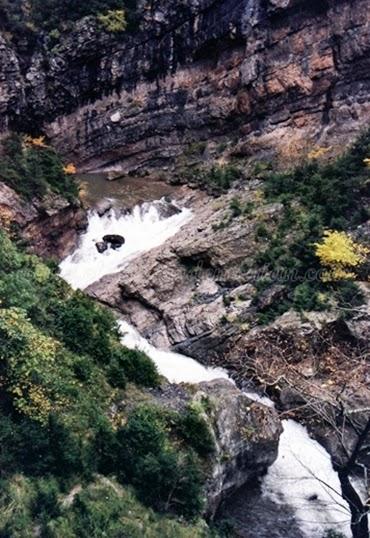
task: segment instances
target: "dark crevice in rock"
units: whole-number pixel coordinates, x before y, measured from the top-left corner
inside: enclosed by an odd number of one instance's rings
[[[353,538],[369,538],[368,511],[368,507],[364,506],[362,500],[350,481],[347,470],[339,470],[338,473],[342,489],[343,498],[348,502],[351,512],[351,529],[353,534]]]

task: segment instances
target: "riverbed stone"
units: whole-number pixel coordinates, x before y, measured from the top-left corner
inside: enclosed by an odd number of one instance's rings
[[[207,501],[205,511],[208,517],[214,517],[222,501],[245,484],[255,483],[276,460],[279,441],[282,428],[277,412],[272,408],[253,401],[230,381],[225,379],[218,379],[196,385],[179,385],[165,384],[159,389],[151,391],[151,397],[158,404],[182,413],[190,406],[194,406],[205,420],[214,439],[214,451],[209,457],[206,467],[206,480],[204,493]]]

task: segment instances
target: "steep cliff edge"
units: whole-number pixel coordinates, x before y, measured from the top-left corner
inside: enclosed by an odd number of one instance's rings
[[[63,35],[55,42],[45,35],[26,58],[20,56],[2,39],[0,43],[1,131],[13,126],[27,130],[44,129],[58,147],[86,166],[119,165],[128,170],[143,169],[169,162],[192,143],[201,140],[221,140],[224,135],[233,136],[238,151],[245,154],[259,148],[264,150],[277,149],[289,155],[309,144],[338,145],[352,137],[370,118],[369,100],[370,88],[369,70],[370,26],[367,1],[333,0],[307,2],[300,0],[200,0],[182,4],[174,0],[162,0],[150,3],[140,2],[138,8],[140,24],[138,30],[116,38],[99,30],[90,18],[80,21],[72,32]]]

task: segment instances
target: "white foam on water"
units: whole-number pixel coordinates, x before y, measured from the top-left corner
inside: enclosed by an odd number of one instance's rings
[[[329,453],[317,442],[310,437],[306,428],[292,420],[283,420],[284,431],[280,438],[278,458],[269,469],[262,486],[264,495],[268,496],[278,504],[285,504],[294,508],[296,518],[301,529],[308,538],[323,538],[326,532],[332,529],[343,534],[347,538],[352,536],[350,527],[351,515],[349,504],[341,497],[341,487],[338,475],[333,468]]]
[[[137,205],[130,214],[119,215],[113,209],[101,216],[95,211],[90,211],[88,217],[88,229],[81,237],[80,244],[74,253],[66,258],[60,265],[60,274],[72,287],[83,289],[106,275],[117,272],[125,266],[135,257],[160,245],[177,232],[192,216],[191,211],[183,208],[180,213],[167,218],[162,218],[158,209],[158,202]],[[118,323],[122,334],[122,344],[131,349],[138,349],[146,353],[157,366],[159,373],[165,377],[171,382],[177,383],[184,382],[194,383],[221,378],[228,379],[226,371],[220,368],[207,368],[191,358],[175,353],[156,349],[131,326],[122,320]],[[103,236],[109,234],[121,234],[125,239],[125,244],[118,250],[109,249],[101,254],[96,250],[96,242],[101,241]]]
[[[60,263],[60,275],[74,288],[84,289],[88,286],[106,275],[118,272],[132,259],[140,254],[160,245],[177,232],[185,224],[191,220],[192,212],[184,207],[181,212],[168,218],[161,218],[158,206],[154,203],[146,203],[135,206],[131,213],[125,214],[119,214],[113,208],[101,217],[95,210],[89,211],[87,231],[81,236],[79,245],[75,251]],[[102,253],[97,252],[96,243],[102,240],[103,236],[109,234],[119,234],[125,238],[125,244],[117,250],[109,249]]]
[[[269,496],[275,503],[288,505],[294,510],[297,521],[307,538],[323,538],[327,530],[332,529],[342,533],[347,538],[351,538],[350,523],[351,516],[348,504],[342,499],[339,478],[332,466],[330,456],[320,444],[310,438],[306,429],[291,419],[283,421],[284,431],[280,438],[278,458],[270,468],[262,483],[263,495]],[[60,275],[75,288],[83,289],[106,275],[117,272],[125,266],[135,257],[160,245],[172,236],[187,222],[192,218],[191,210],[185,209],[169,218],[162,218],[155,203],[136,206],[131,214],[119,215],[113,210],[100,217],[94,210],[89,213],[88,228],[75,252],[60,264]],[[196,361],[183,355],[155,348],[132,327],[121,319],[118,323],[122,337],[122,344],[131,349],[137,349],[146,353],[156,365],[160,374],[166,377],[170,382],[177,383],[183,382],[194,383],[222,378],[229,379],[227,372],[220,368],[207,368]],[[107,234],[119,234],[125,237],[125,244],[117,251],[110,249],[101,255],[94,244]],[[270,399],[251,392],[246,392],[247,396],[260,403],[272,407],[273,403]]]
[[[229,379],[227,372],[220,368],[205,367],[192,358],[176,353],[158,349],[153,346],[144,338],[130,325],[121,319],[118,323],[122,337],[121,341],[123,345],[130,349],[137,349],[147,354],[153,361],[156,365],[159,373],[165,377],[172,383],[179,383],[183,382],[192,383],[197,383],[221,378],[225,379]]]

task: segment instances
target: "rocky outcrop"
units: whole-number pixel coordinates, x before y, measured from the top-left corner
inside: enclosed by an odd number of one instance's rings
[[[25,81],[22,75],[18,57],[16,53],[0,34],[0,124],[0,132],[6,132],[9,127],[12,119],[20,115],[25,105],[24,97],[25,85]]]
[[[265,473],[267,469],[276,459],[279,437],[282,431],[281,425],[276,412],[270,408],[252,401],[238,389],[230,387],[230,383],[223,380],[201,384],[193,399],[196,402],[208,401],[211,409],[208,420],[215,436],[216,453],[212,460],[212,471],[207,483],[208,514],[214,515],[221,501],[233,492],[248,482],[255,481]]]
[[[22,198],[13,190],[5,184],[0,182],[0,226],[16,232],[19,237],[25,241],[29,251],[43,257],[49,257],[61,259],[68,255],[76,247],[79,233],[87,227],[86,213],[78,202],[72,203],[58,195],[50,194],[41,199],[34,199],[28,202]]]
[[[238,389],[229,381],[222,379],[191,386],[187,385],[165,385],[151,393],[150,397],[158,404],[182,413],[191,406],[195,406],[207,424],[214,441],[214,450],[208,460],[205,470],[206,475],[205,494],[207,501],[206,512],[209,517],[213,517],[222,500],[247,483],[255,483],[275,460],[277,455],[279,439],[282,429],[278,415],[274,409],[255,402]]]
[[[182,345],[186,353],[206,362],[211,361],[214,348],[220,349],[221,342],[228,336],[219,331],[221,320],[227,313],[224,299],[224,295],[228,280],[237,281],[241,274],[235,269],[246,255],[254,249],[253,239],[254,229],[253,225],[244,227],[234,225],[218,230],[214,229],[227,214],[227,205],[233,194],[225,196],[221,208],[217,209],[220,200],[213,200],[201,194],[193,194],[188,201],[196,214],[193,221],[183,227],[176,236],[159,247],[146,253],[143,271],[143,258],[133,259],[130,265],[117,274],[107,276],[90,286],[87,291],[97,299],[121,311],[142,334],[150,339],[153,344],[165,348]],[[245,195],[246,199],[252,199],[254,191],[252,187]],[[193,351],[196,346],[203,351],[197,354]],[[251,289],[243,291],[251,294]]]
[[[142,334],[159,347],[172,349],[195,358],[205,364],[226,367],[240,385],[252,380],[268,392],[283,413],[306,424],[331,454],[336,465],[342,466],[356,445],[358,434],[366,424],[370,399],[368,369],[369,301],[355,310],[353,319],[345,322],[339,320],[339,310],[301,315],[290,311],[279,317],[272,326],[264,327],[257,324],[257,309],[264,309],[274,300],[279,301],[283,292],[281,286],[271,286],[268,292],[256,293],[257,280],[262,277],[253,268],[254,257],[266,244],[266,238],[258,238],[257,227],[264,224],[266,236],[275,228],[281,216],[280,204],[257,204],[260,183],[252,181],[236,193],[241,207],[254,203],[253,214],[233,216],[230,207],[236,191],[212,200],[200,192],[189,199],[194,211],[194,218],[162,246],[131,262],[119,273],[107,276],[90,286],[87,291],[94,297],[120,311]],[[369,464],[365,453],[361,455],[361,463]],[[363,285],[363,292],[369,294],[368,285]]]
[[[269,151],[274,148],[291,157],[311,144],[339,146],[355,135],[370,119],[369,97],[370,93],[369,68],[370,29],[367,0],[357,0],[355,8],[352,0],[305,1],[301,0],[200,0],[181,3],[175,0],[156,0],[150,3],[143,0],[138,5],[139,29],[117,38],[105,34],[89,19],[81,20],[72,32],[62,35],[57,44],[45,35],[20,67],[17,55],[3,40],[1,44],[0,105],[2,131],[9,126],[20,126],[27,130],[45,129],[57,147],[81,164],[91,167],[102,165],[129,170],[145,169],[170,162],[196,141],[222,140],[225,135],[233,139],[233,152],[247,156],[256,150]]]
[[[249,181],[243,190],[232,192],[214,200],[200,193],[194,194],[187,200],[194,213],[194,218],[173,237],[163,245],[146,253],[144,265],[142,257],[132,260],[129,265],[117,274],[107,276],[90,286],[87,290],[93,297],[121,311],[137,329],[157,347],[172,348],[208,364],[218,357],[222,357],[228,342],[232,335],[240,332],[241,325],[255,322],[256,307],[251,304],[255,295],[256,274],[249,275],[244,267],[264,245],[256,241],[256,230],[263,222],[268,229],[275,227],[281,213],[280,204],[267,204],[258,208],[257,219],[244,214],[234,219],[231,215],[230,205],[236,194],[241,205],[253,204],[259,195],[260,181]]]

